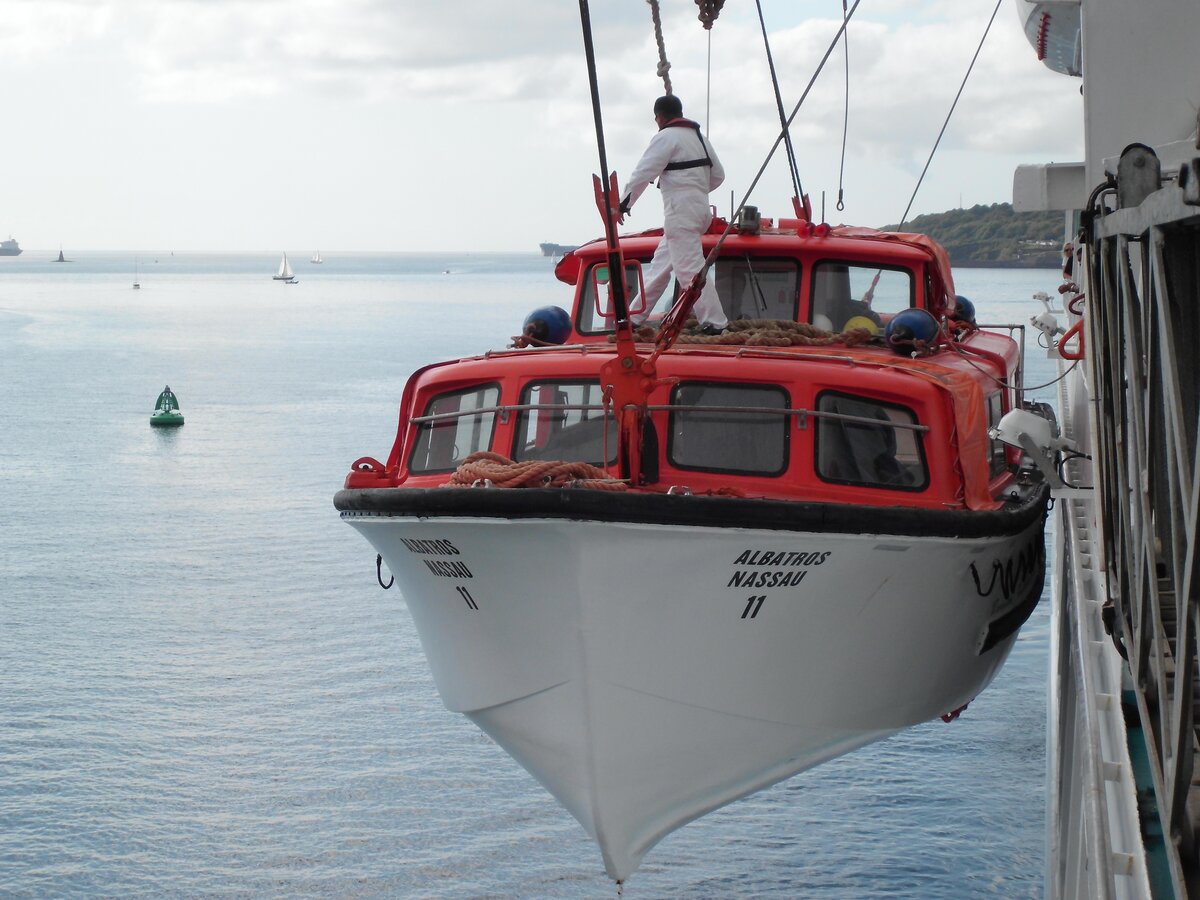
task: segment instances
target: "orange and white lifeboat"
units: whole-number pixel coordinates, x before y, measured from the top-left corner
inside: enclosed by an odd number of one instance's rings
[[[1020,403],[1021,351],[1009,330],[979,328],[956,298],[944,250],[926,238],[786,220],[726,239],[712,273],[731,329],[657,345],[651,327],[616,342],[607,299],[609,250],[599,242],[568,253],[556,270],[574,289],[573,305],[550,329],[555,345],[521,347],[422,368],[403,389],[397,438],[386,461],[358,459],[334,501],[341,515],[381,553],[410,609],[446,707],[471,717],[569,809],[599,844],[610,876],[622,881],[662,836],[712,809],[909,726],[959,710],[992,681],[1042,592],[1047,485],[991,430]],[[620,239],[627,280],[634,295],[660,234],[652,232]],[[726,224],[718,220],[706,240],[709,250]]]

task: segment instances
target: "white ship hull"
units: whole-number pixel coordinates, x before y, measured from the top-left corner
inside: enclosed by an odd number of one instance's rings
[[[675,828],[709,811],[841,754],[963,706],[985,687],[999,669],[1043,584],[1042,518],[1010,536],[978,538],[888,536],[530,518],[411,517],[343,510],[343,516],[380,551],[408,603],[445,706],[470,717],[552,792],[598,842],[611,877],[624,880],[654,844]]]

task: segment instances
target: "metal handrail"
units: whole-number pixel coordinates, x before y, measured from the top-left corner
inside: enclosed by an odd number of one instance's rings
[[[506,404],[483,407],[479,407],[452,412],[410,417],[410,421],[417,424],[455,419],[467,416],[493,414],[499,413],[503,415],[514,412],[539,410],[554,411],[606,411],[607,407],[601,404]]]
[[[682,413],[705,412],[716,412],[738,414],[768,414],[798,417],[798,428],[804,428],[808,417],[828,419],[866,425],[879,428],[894,428],[920,433],[930,432],[930,426],[913,423],[905,423],[868,417],[799,408],[753,407],[679,404],[646,405],[647,410],[652,412],[673,411]],[[608,406],[595,404],[505,404],[413,417],[409,421],[419,425],[455,420],[468,416],[477,416],[500,413],[504,417],[513,412],[534,411],[608,411]]]

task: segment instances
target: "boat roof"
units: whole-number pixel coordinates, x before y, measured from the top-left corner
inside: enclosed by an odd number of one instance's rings
[[[762,220],[761,226],[754,234],[737,228],[730,229],[727,220],[715,217],[709,229],[702,237],[702,246],[707,254],[728,230],[722,246],[724,256],[736,256],[748,253],[759,256],[781,255],[819,258],[830,257],[888,265],[913,266],[927,264],[935,271],[942,288],[931,312],[942,315],[953,309],[955,292],[949,256],[940,244],[923,234],[884,231],[857,226],[814,224],[800,219]],[[564,255],[555,267],[555,275],[562,282],[575,285],[584,266],[605,257],[609,249],[603,239],[596,239]],[[661,240],[664,230],[658,228],[619,237],[622,253],[635,258],[650,257]]]
[[[689,378],[703,374],[723,380],[736,371],[740,382],[787,383],[798,373],[793,366],[805,366],[805,379],[913,397],[930,389],[943,395],[952,407],[962,458],[972,462],[961,466],[964,499],[969,508],[986,509],[998,506],[988,489],[986,420],[982,383],[995,381],[1004,372],[1003,355],[1017,352],[1010,339],[992,332],[975,331],[955,350],[944,348],[928,356],[917,358],[902,356],[885,347],[832,345],[822,346],[764,347],[722,344],[684,344],[671,347],[659,357],[660,374]],[[419,383],[424,391],[453,390],[466,385],[517,378],[521,381],[555,376],[569,380],[598,377],[603,362],[620,351],[614,342],[492,351],[473,357],[430,364],[412,375],[402,407],[408,408],[412,391]],[[977,351],[967,359],[963,346]],[[398,444],[391,463],[397,462]]]

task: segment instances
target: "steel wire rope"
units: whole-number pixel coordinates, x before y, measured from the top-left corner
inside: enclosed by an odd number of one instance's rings
[[[944,122],[932,148],[896,231],[902,230],[916,196],[922,183],[963,91],[1003,0],[997,0],[991,16],[961,83]]]
[[[788,126],[785,120],[785,113],[769,40],[761,4],[761,0],[756,0],[756,4],[770,73],[776,101],[780,122],[783,129],[785,145],[790,167],[790,171],[797,200],[803,201],[803,192],[799,177],[797,164]]]
[[[711,107],[711,86],[712,26],[717,18],[724,4],[724,0],[695,0],[700,12],[698,17],[708,34],[707,45],[706,100],[706,108],[704,129],[706,133],[710,131]]]
[[[784,141],[788,133],[792,122],[810,93],[816,81],[862,0],[856,0],[822,57],[801,96],[788,117],[784,122],[780,133],[776,138],[738,207],[739,212],[756,188],[780,143]],[[722,242],[729,232],[731,224],[721,236]],[[720,248],[720,241],[714,251]]]
[[[698,272],[688,289],[697,284],[703,284],[709,270],[715,261],[739,214],[757,186],[779,145],[784,139],[792,122],[802,106],[862,0],[855,0],[853,4],[823,55],[807,85],[768,152],[739,205]],[[682,307],[677,304],[668,314],[659,333],[660,342],[650,358],[652,363],[672,344],[680,329],[670,327],[683,313]],[[580,0],[581,4],[586,5],[586,0]],[[686,311],[690,313],[691,303]]]
[[[589,5],[587,0],[579,0],[580,15],[589,79],[589,86],[601,173],[600,181],[606,239],[608,247],[608,263],[610,272],[621,272],[622,268],[619,247],[616,237],[616,226],[603,127]],[[625,292],[624,278],[612,278],[612,296],[614,316],[619,334],[629,325],[628,301]]]
[[[839,212],[844,210],[844,169],[848,131],[849,85],[850,72],[848,42],[848,30],[843,35],[844,58],[845,64],[845,84],[843,130],[839,174],[838,197],[836,207]],[[845,19],[847,7],[847,0],[842,0],[843,15]]]
[[[711,72],[712,66],[711,62],[712,52],[712,31],[708,28],[707,35],[707,56],[706,79],[706,108],[704,129],[706,133],[711,133]]]
[[[789,131],[792,122],[810,93],[816,81],[862,0],[856,0],[822,57],[801,96],[786,120],[780,133],[775,140],[739,205],[738,211],[743,207],[757,186],[780,143],[784,140]],[[731,226],[727,226],[722,238],[726,237]]]
[[[1050,381],[1040,385],[1019,387],[997,377],[976,364],[970,357],[966,350],[959,346],[953,341],[949,341],[948,346],[971,366],[1002,388],[1011,389],[1022,394],[1050,387],[1063,380],[1078,364],[1080,360],[1075,360],[1059,375]]]

